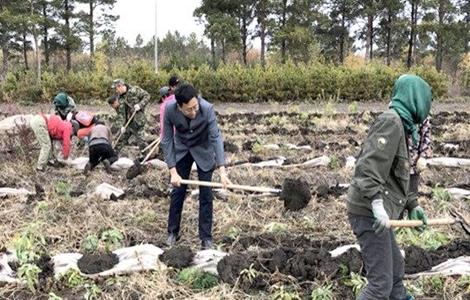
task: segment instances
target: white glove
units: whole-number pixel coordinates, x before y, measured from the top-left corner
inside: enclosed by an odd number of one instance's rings
[[[390,220],[388,215],[383,205],[383,200],[381,199],[377,199],[373,201],[372,202],[372,208],[373,214],[376,220],[375,221],[373,225],[373,229],[374,229],[376,234],[379,234],[383,232],[386,228],[390,228]]]
[[[126,128],[125,127],[121,127],[120,131],[122,135],[123,134],[126,132]]]
[[[135,104],[134,107],[134,111],[137,112],[141,110],[141,108],[139,104]]]
[[[66,120],[70,122],[71,121],[73,116],[72,112],[69,112],[66,117]]]

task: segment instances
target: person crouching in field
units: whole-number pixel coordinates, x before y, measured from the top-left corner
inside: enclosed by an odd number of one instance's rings
[[[97,123],[93,126],[91,130],[88,138],[89,142],[89,161],[86,165],[84,171],[84,175],[87,175],[89,171],[93,170],[101,161],[104,166],[107,173],[111,173],[111,165],[118,160],[118,155],[114,150],[112,146],[112,135],[110,129],[106,126],[101,121],[97,121]]]
[[[63,159],[68,159],[71,148],[71,136],[77,133],[79,126],[76,121],[67,121],[56,115],[41,114],[32,117],[30,121],[30,125],[33,132],[41,147],[36,169],[39,171],[44,171],[50,157],[53,153],[52,148],[52,140],[56,140],[61,141],[62,147]]]
[[[380,115],[370,129],[367,137],[362,146],[348,193],[347,204],[348,218],[352,229],[360,245],[368,283],[359,296],[359,300],[376,299],[413,299],[407,292],[403,284],[404,270],[404,260],[397,245],[394,233],[390,225],[390,220],[400,219],[406,209],[409,220],[420,220],[427,225],[427,218],[423,210],[418,204],[416,195],[417,183],[414,188],[410,182],[410,143],[419,149],[423,140],[417,127],[424,123],[430,111],[432,100],[432,94],[430,86],[420,77],[413,75],[403,75],[396,80],[389,109]]]

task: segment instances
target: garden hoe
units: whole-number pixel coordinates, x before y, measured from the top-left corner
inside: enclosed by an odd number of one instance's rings
[[[136,177],[141,174],[146,170],[143,166],[149,159],[153,153],[157,150],[160,144],[160,140],[158,140],[153,146],[145,158],[140,162],[135,160],[134,165],[133,165],[129,168],[126,174],[126,179],[130,180]]]
[[[427,225],[430,226],[447,225],[451,225],[456,223],[460,224],[465,232],[470,235],[470,224],[466,218],[455,209],[451,208],[448,212],[454,217],[451,218],[428,219]],[[390,220],[391,227],[418,227],[423,225],[423,222],[420,220]]]
[[[127,128],[132,121],[137,112],[138,111],[134,111],[128,120],[124,127],[126,130]],[[113,148],[115,147],[121,138],[123,134],[123,132],[120,132],[118,136],[114,142],[113,144]]]
[[[298,210],[304,208],[310,200],[311,196],[310,189],[308,183],[300,179],[287,179],[283,181],[282,189],[278,189],[266,187],[255,186],[239,185],[233,184],[227,186],[227,189],[247,191],[273,194],[279,196],[284,202],[285,208],[292,210]],[[182,179],[180,184],[211,187],[220,188],[224,188],[223,183],[191,180]]]

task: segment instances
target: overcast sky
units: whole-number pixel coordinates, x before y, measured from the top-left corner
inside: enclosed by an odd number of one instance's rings
[[[118,0],[114,6],[113,13],[120,16],[119,20],[116,23],[116,34],[125,38],[131,45],[135,45],[136,36],[140,33],[142,36],[145,44],[153,37],[155,29],[155,1],[158,1],[157,7],[158,35],[160,39],[164,37],[168,31],[178,31],[186,36],[195,31],[199,38],[203,38],[204,26],[199,24],[193,16],[193,12],[200,4],[201,0]]]

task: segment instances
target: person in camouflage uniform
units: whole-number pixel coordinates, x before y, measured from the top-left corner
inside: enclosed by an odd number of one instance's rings
[[[138,146],[142,149],[146,147],[146,144],[142,136],[142,132],[146,124],[145,108],[150,99],[149,93],[137,86],[132,86],[126,83],[121,79],[117,79],[113,81],[112,88],[115,89],[116,94],[107,101],[117,111],[117,118],[116,123],[121,124],[121,131],[123,135],[115,147],[117,150],[122,149],[123,146],[127,144],[130,137],[134,136],[137,142]],[[123,128],[135,110],[137,112],[127,128]]]

